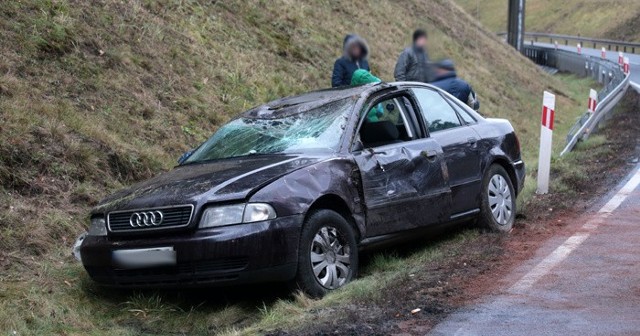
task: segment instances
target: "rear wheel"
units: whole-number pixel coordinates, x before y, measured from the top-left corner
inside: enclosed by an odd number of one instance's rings
[[[298,266],[296,281],[298,287],[312,297],[321,297],[330,291],[341,287],[356,277],[358,266],[358,252],[354,229],[340,214],[330,210],[318,210],[311,214],[304,224],[298,254]]]
[[[501,165],[493,164],[487,171],[484,177],[482,187],[482,200],[480,218],[480,223],[482,227],[495,232],[507,232],[511,230],[515,221],[516,209],[516,200],[515,191],[509,176],[505,169]]]

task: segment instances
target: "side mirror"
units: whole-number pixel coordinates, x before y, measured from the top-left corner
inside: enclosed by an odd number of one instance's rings
[[[180,166],[182,164],[193,154],[194,150],[190,150],[182,154],[182,155],[177,161]]]
[[[479,111],[480,107],[480,102],[477,100],[476,100],[473,105],[472,107],[474,109],[472,110]]]

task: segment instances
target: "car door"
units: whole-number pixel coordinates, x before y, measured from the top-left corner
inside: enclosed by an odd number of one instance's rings
[[[482,176],[481,171],[481,158],[478,146],[480,138],[476,131],[469,124],[474,119],[462,118],[455,109],[455,103],[449,100],[436,90],[424,87],[412,89],[418,101],[422,114],[428,126],[429,135],[442,147],[449,174],[449,182],[452,194],[452,204],[451,213],[453,218],[477,212],[479,208],[481,183]]]
[[[363,193],[367,214],[367,238],[415,228],[443,221],[449,218],[450,194],[442,149],[435,140],[424,137],[424,126],[419,120],[415,112],[415,102],[411,96],[405,92],[375,98],[365,107],[353,153],[360,171]]]

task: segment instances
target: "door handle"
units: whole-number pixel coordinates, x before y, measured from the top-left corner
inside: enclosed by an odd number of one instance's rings
[[[472,146],[475,147],[475,144],[476,146],[478,140],[474,137],[471,137],[467,139],[467,143]]]
[[[421,155],[425,157],[430,161],[434,161],[437,156],[437,151],[433,150],[429,150],[425,151],[423,151],[422,150]]]
[[[367,148],[366,151],[370,153],[372,155],[385,155],[387,154],[386,151],[376,151],[375,149],[371,148]]]

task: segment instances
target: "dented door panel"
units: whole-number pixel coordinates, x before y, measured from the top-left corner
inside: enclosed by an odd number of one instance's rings
[[[432,134],[432,136],[443,148],[445,161],[450,173],[450,178],[449,182],[452,193],[452,215],[465,212],[479,208],[479,199],[482,177],[480,143],[481,139],[477,132],[471,127],[467,126],[460,127],[438,132]]]
[[[361,172],[363,192],[367,211],[367,236],[371,237],[419,227],[444,221],[449,218],[450,198],[450,192],[448,184],[448,171],[443,159],[443,150],[432,138],[396,144],[365,150],[354,156]]]

